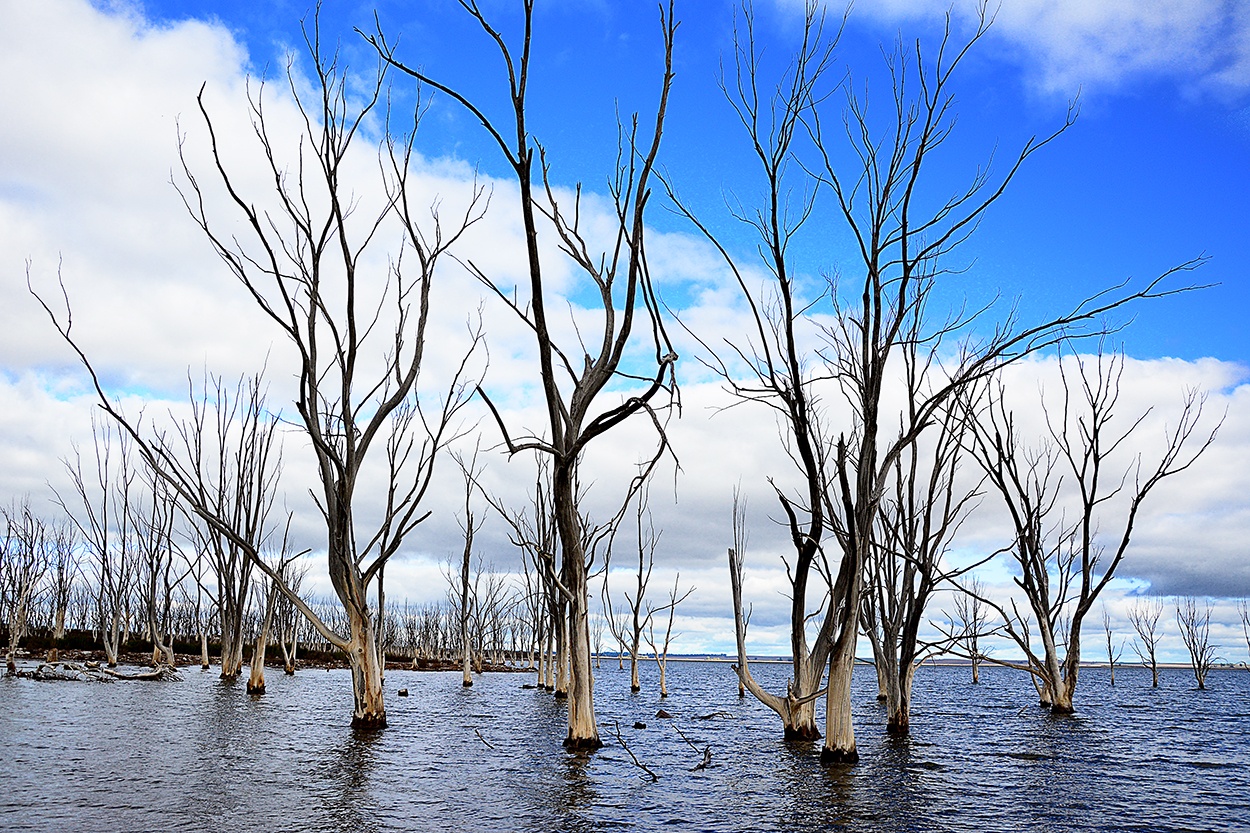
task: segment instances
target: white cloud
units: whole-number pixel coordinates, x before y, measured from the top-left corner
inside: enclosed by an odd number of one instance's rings
[[[23,82],[0,85],[0,90],[0,292],[0,455],[0,498],[42,494],[45,481],[65,488],[60,458],[90,441],[91,397],[85,394],[82,373],[25,291],[24,261],[30,257],[36,284],[53,292],[59,258],[76,307],[76,327],[114,385],[148,390],[150,415],[176,404],[187,369],[207,366],[228,376],[252,370],[268,352],[276,406],[290,378],[286,346],[223,269],[186,214],[168,178],[178,166],[176,121],[181,118],[191,154],[203,153],[203,137],[194,102],[201,83],[208,80],[209,105],[226,135],[248,139],[244,84],[247,55],[224,29],[193,21],[155,29],[133,15],[102,12],[85,2],[53,0],[42,3],[2,2],[6,25],[0,28],[0,73]],[[724,568],[731,490],[740,481],[751,505],[752,650],[785,651],[788,609],[781,556],[788,546],[768,477],[784,484],[794,477],[770,410],[752,405],[722,411],[731,400],[693,364],[698,345],[674,329],[684,360],[684,415],[669,428],[682,469],[675,486],[668,476],[651,491],[657,526],[665,530],[657,569],[668,578],[677,568],[698,590],[679,614],[677,651],[732,649]],[[1123,575],[1148,579],[1157,592],[1250,593],[1250,577],[1240,542],[1250,540],[1250,512],[1243,507],[1250,479],[1240,461],[1250,458],[1250,392],[1240,367],[1211,360],[1129,363],[1124,407],[1160,402],[1162,414],[1187,383],[1212,389],[1209,410],[1229,412],[1215,449],[1161,497],[1142,525]],[[688,297],[682,318],[710,344],[748,330],[737,292],[725,290],[721,265],[705,244],[679,233],[654,237],[655,264],[665,284]],[[458,549],[461,487],[453,466],[444,464],[431,497],[432,514],[388,572],[388,598],[434,600],[443,594],[436,562]],[[500,303],[488,301],[482,311],[492,350],[487,386],[513,425],[542,426],[544,416],[531,378],[531,336]],[[651,429],[641,422],[598,440],[588,456],[596,512],[607,512],[619,496],[618,484],[653,441]],[[519,277],[518,227],[506,187],[496,182],[490,216],[463,241],[480,266],[495,275]],[[455,306],[436,320],[430,376],[444,376],[481,292],[453,270],[440,291]],[[293,431],[286,448],[288,505],[298,512],[300,546],[319,546],[323,532],[305,497],[313,476],[303,442]],[[472,171],[457,160],[430,161],[420,172],[423,191],[444,197],[444,216],[467,193]],[[487,486],[511,502],[520,502],[533,477],[531,461],[491,454]],[[504,568],[517,558],[499,523],[492,520],[479,538],[483,557]],[[1001,546],[1004,527],[988,509],[968,531],[965,547]],[[1054,380],[1054,366],[1030,361],[1012,372],[1023,397],[1035,393],[1038,379]],[[241,181],[263,193],[265,171],[238,156]],[[270,112],[278,124],[290,125],[291,105],[276,89]],[[499,434],[483,409],[476,409],[485,447],[498,443]],[[557,285],[570,277],[566,265],[554,260],[548,265]],[[365,479],[364,503],[378,495],[376,479]],[[1108,603],[1115,606],[1138,585],[1125,584]],[[1004,10],[1003,31],[1023,26]],[[1084,19],[1065,4],[1069,27]],[[372,159],[354,163],[363,179]],[[323,575],[311,580],[323,593],[329,590]],[[605,234],[603,217],[587,216]],[[587,197],[586,212],[602,204]]]
[[[989,6],[995,17],[993,36],[1010,44],[1016,54],[1024,55],[1035,84],[1046,92],[1072,96],[1080,88],[1094,93],[1140,78],[1158,77],[1175,79],[1182,85],[1243,95],[1250,87],[1250,9],[1238,0],[1181,0],[1177,2],[1141,2],[1134,0],[1008,0]],[[855,6],[853,13],[889,22],[938,19],[949,10],[960,23],[974,24],[981,0],[875,0]],[[792,0],[780,0],[784,6],[797,6]]]

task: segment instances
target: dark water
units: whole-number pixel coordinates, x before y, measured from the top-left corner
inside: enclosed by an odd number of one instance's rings
[[[456,673],[387,672],[389,730],[361,735],[349,728],[350,690],[346,671],[268,674],[269,693],[258,699],[193,667],[180,683],[45,683],[0,679],[0,829],[87,831],[483,830],[918,831],[1250,830],[1250,672],[1212,672],[1209,691],[1197,691],[1186,671],[1165,670],[1162,689],[1152,691],[1146,671],[1122,668],[1112,689],[1101,669],[1083,672],[1076,717],[1053,718],[1039,708],[1025,675],[991,667],[973,687],[966,669],[926,668],[918,673],[911,739],[888,740],[869,670],[857,668],[856,715],[861,764],[846,771],[821,767],[817,749],[783,744],[775,716],[749,697],[739,701],[729,666],[709,663],[670,664],[671,696],[662,703],[655,693],[629,694],[627,673],[603,666],[597,686],[597,708],[609,746],[589,757],[570,756],[559,747],[565,731],[563,708],[547,694],[519,688],[531,675],[488,674],[465,692]],[[628,745],[660,778],[648,783],[610,734],[617,722]],[[783,687],[786,666],[756,666],[757,675]],[[710,743],[712,766],[691,772]],[[671,722],[653,717],[660,706],[675,715]],[[678,728],[700,747],[697,752],[677,735]]]

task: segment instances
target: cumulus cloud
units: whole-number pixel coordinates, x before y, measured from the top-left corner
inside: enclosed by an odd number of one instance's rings
[[[60,459],[89,444],[92,404],[80,370],[26,292],[25,260],[38,287],[56,297],[58,263],[75,303],[75,327],[117,390],[142,391],[152,417],[179,406],[188,368],[237,376],[269,357],[275,408],[289,400],[290,362],[287,347],[216,259],[172,188],[181,131],[196,169],[208,170],[194,96],[206,80],[208,105],[230,141],[241,183],[259,195],[268,187],[267,173],[255,158],[246,106],[247,54],[224,28],[192,21],[155,27],[132,13],[106,12],[79,0],[6,5],[6,25],[0,29],[0,73],[23,81],[0,90],[0,306],[0,398],[1,496],[46,495],[45,483],[66,490]],[[685,361],[682,417],[669,426],[679,470],[668,469],[652,488],[651,505],[662,537],[656,588],[680,575],[698,590],[679,611],[680,650],[732,650],[725,562],[732,488],[740,483],[749,502],[751,545],[748,565],[753,651],[788,651],[785,555],[788,545],[770,478],[785,489],[795,478],[771,410],[737,406],[694,361],[702,348],[696,339],[673,328]],[[1163,491],[1143,521],[1110,603],[1114,612],[1141,591],[1222,595],[1250,593],[1250,572],[1238,543],[1250,539],[1250,515],[1241,496],[1250,493],[1250,476],[1238,462],[1250,458],[1250,390],[1241,367],[1214,360],[1130,362],[1125,372],[1125,413],[1158,403],[1162,423],[1186,384],[1209,389],[1208,412],[1228,414],[1213,451]],[[485,384],[511,426],[541,427],[545,418],[532,376],[531,336],[514,315],[453,269],[438,300],[453,310],[434,321],[431,381],[444,380],[470,320],[480,314],[491,343]],[[652,237],[653,268],[688,326],[710,345],[748,333],[746,311],[710,248],[693,237],[670,232]],[[388,597],[432,602],[443,596],[438,561],[459,550],[462,486],[454,466],[443,465],[430,498],[431,515],[388,571]],[[520,279],[520,235],[507,184],[480,179],[496,193],[489,215],[462,241],[477,265],[507,284]],[[591,509],[600,516],[615,510],[620,484],[654,442],[653,429],[641,422],[605,436],[588,452]],[[1124,3],[1084,18],[1075,4],[1061,4],[1055,18],[1037,24],[1044,45],[1076,25],[1107,33],[1082,47],[1117,56],[1131,39],[1156,39],[1164,24]],[[297,515],[299,546],[319,547],[323,534],[306,495],[315,477],[304,440],[294,431],[287,436],[286,502]],[[419,175],[422,194],[441,197],[445,217],[465,201],[475,182],[470,165],[454,160],[423,160]],[[513,505],[523,503],[533,478],[532,461],[492,453],[482,485]],[[987,503],[957,544],[970,554],[1005,544],[1003,519]],[[1013,368],[1011,385],[1024,399],[1056,384],[1054,360],[1038,360]],[[503,526],[494,518],[479,536],[482,558],[507,571],[518,563]],[[1213,37],[1190,5],[1173,17],[1182,55]],[[1054,49],[1036,53],[1052,63],[1048,85],[1088,59]],[[297,124],[290,99],[275,87],[269,111],[281,132]],[[500,435],[481,408],[466,417],[494,453]],[[588,225],[610,234],[601,199],[588,194],[584,204]],[[555,287],[571,287],[568,265],[554,256],[548,268]],[[1147,48],[1128,69],[1157,72],[1163,59]],[[1004,7],[1001,30],[1022,33],[1029,19]],[[579,308],[572,297],[558,326],[569,336]],[[365,504],[381,495],[376,477],[361,483]],[[366,156],[352,163],[363,182],[377,162]],[[323,573],[310,578],[315,593],[330,593]],[[1005,568],[995,576],[1005,593],[1011,582]],[[209,209],[229,214],[218,193]],[[1215,79],[1218,66],[1208,59],[1204,73]],[[1235,81],[1235,64],[1219,64]],[[1045,430],[1035,418],[1027,430]]]
[[[1169,78],[1185,87],[1241,95],[1250,89],[1250,8],[1237,0],[1184,0],[1180,2],[1157,3],[1128,0],[1014,0],[989,6],[995,17],[993,36],[1009,43],[1015,53],[1021,55],[1038,88],[1071,97],[1080,88],[1093,93],[1142,78]],[[976,19],[981,0],[876,0],[855,6],[854,14],[889,22],[939,18],[950,10],[958,21],[971,25]],[[785,6],[802,6],[792,0],[780,0]]]

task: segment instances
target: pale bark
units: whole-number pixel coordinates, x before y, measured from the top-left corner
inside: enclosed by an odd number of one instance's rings
[[[276,607],[277,597],[279,593],[276,582],[270,581],[268,585],[268,590],[265,594],[265,605],[261,623],[253,645],[249,677],[246,690],[248,694],[265,694],[266,688],[264,670],[267,648],[270,638],[271,630]]]
[[[1050,437],[1035,448],[1024,447],[1001,385],[992,391],[974,434],[973,453],[1002,499],[1016,532],[1010,549],[1021,574],[1013,580],[1025,596],[1026,610],[981,599],[999,612],[1006,633],[1026,655],[1028,670],[1038,678],[1041,703],[1057,714],[1071,714],[1080,673],[1082,627],[1089,612],[1127,554],[1139,511],[1157,484],[1186,470],[1211,446],[1218,424],[1208,435],[1196,434],[1202,411],[1203,396],[1192,390],[1184,394],[1178,420],[1165,433],[1157,465],[1146,469],[1141,452],[1130,452],[1132,459],[1116,473],[1106,471],[1116,461],[1115,451],[1141,441],[1135,435],[1146,414],[1121,422],[1117,413],[1123,357],[1099,352],[1093,356],[1060,357],[1062,401],[1057,409],[1042,401]],[[1074,523],[1064,520],[1064,495],[1058,490],[1063,468],[1071,479]],[[1105,504],[1123,491],[1128,506],[1114,522]],[[1034,632],[1041,644],[1039,653],[1033,644]]]
[[[314,75],[312,95],[291,69],[288,88],[304,119],[295,119],[304,134],[286,148],[277,147],[265,119],[264,88],[249,98],[257,157],[271,174],[260,197],[244,189],[255,180],[233,175],[201,91],[198,101],[213,162],[216,192],[209,195],[184,156],[179,188],[187,209],[223,262],[295,355],[298,369],[295,408],[319,477],[313,494],[325,523],[328,576],[346,616],[346,636],[328,625],[262,559],[259,540],[251,540],[231,522],[230,507],[212,487],[220,485],[221,473],[200,468],[194,426],[179,426],[181,444],[120,412],[72,334],[69,312],[58,315],[40,298],[46,313],[90,373],[100,405],[138,444],[145,460],[203,522],[275,582],[327,642],[348,654],[354,689],[353,725],[372,728],[385,726],[379,633],[368,603],[368,592],[383,566],[427,513],[421,511],[437,458],[455,433],[452,422],[474,387],[464,380],[481,332],[470,332],[471,345],[439,395],[417,396],[431,312],[431,287],[443,255],[482,214],[482,190],[475,190],[455,225],[441,223],[437,201],[428,221],[414,214],[429,202],[408,184],[414,169],[415,117],[408,134],[389,129],[377,149],[380,189],[359,189],[349,182],[355,143],[384,95],[385,68],[359,89],[350,84],[336,52],[322,52],[316,13],[305,41]],[[357,526],[356,490],[367,460],[383,456],[381,512],[359,514],[380,519],[373,529]],[[273,415],[253,407],[240,434],[241,451],[272,439]],[[207,214],[224,199],[241,222],[219,224]],[[258,390],[246,406],[264,397]],[[374,254],[389,243],[392,251]]]
[[[568,667],[569,732],[564,745],[571,749],[593,749],[602,746],[594,714],[587,575],[596,550],[586,542],[597,534],[581,527],[577,470],[586,445],[629,418],[645,413],[659,434],[659,445],[648,467],[654,466],[668,446],[657,404],[676,395],[673,368],[677,357],[668,338],[646,260],[644,212],[651,190],[673,76],[673,43],[677,26],[670,4],[661,6],[664,57],[659,100],[652,129],[640,135],[637,119],[622,127],[618,161],[611,188],[617,226],[603,253],[595,255],[580,225],[580,187],[571,210],[560,202],[545,153],[527,128],[527,99],[534,0],[525,0],[522,45],[515,50],[475,3],[461,4],[508,67],[508,105],[503,116],[494,120],[458,90],[398,61],[381,31],[369,39],[386,62],[464,106],[503,154],[515,180],[526,244],[528,298],[519,299],[511,282],[490,277],[470,262],[469,268],[534,334],[547,419],[543,437],[528,434],[516,442],[490,398],[482,391],[511,456],[526,450],[550,460],[552,509],[560,548],[559,592],[567,606],[566,633],[562,633],[567,658],[559,659],[560,673]],[[548,306],[558,303],[544,283],[539,216],[574,270],[599,299],[594,312],[602,317],[593,324],[573,322],[579,326],[601,327],[600,334],[579,340],[575,352],[558,346],[548,319]],[[633,326],[640,315],[651,339],[651,370],[619,373],[624,354],[638,343]],[[613,404],[596,411],[608,384],[642,376],[642,390],[612,390]],[[646,475],[629,484],[621,512]],[[576,367],[566,356],[574,352],[579,357]],[[617,517],[599,529],[614,528]]]

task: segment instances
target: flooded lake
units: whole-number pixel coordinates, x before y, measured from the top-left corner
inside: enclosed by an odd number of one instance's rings
[[[347,671],[268,672],[268,694],[257,698],[197,667],[182,670],[182,682],[50,683],[0,678],[0,829],[80,831],[309,831],[474,830],[921,831],[1250,830],[1250,671],[1212,671],[1208,691],[1197,691],[1188,671],[1168,669],[1154,691],[1147,671],[1119,667],[1113,689],[1104,669],[1083,670],[1075,717],[1055,718],[1039,708],[1029,680],[1020,672],[986,667],[976,687],[963,668],[926,668],[917,673],[912,738],[887,739],[870,668],[856,668],[856,731],[862,763],[848,770],[820,766],[818,748],[785,744],[775,715],[749,697],[740,700],[728,664],[670,662],[670,697],[662,701],[654,691],[654,667],[644,666],[644,693],[629,694],[628,673],[604,662],[595,693],[605,748],[585,758],[564,753],[565,709],[546,693],[520,688],[533,674],[488,674],[464,691],[458,673],[388,671],[386,681],[389,729],[375,734],[352,732]],[[753,666],[773,689],[783,688],[788,665]],[[651,783],[612,736],[616,725],[631,751],[660,777]],[[711,765],[694,771],[710,744]],[[654,717],[660,707],[674,715],[671,721]]]

